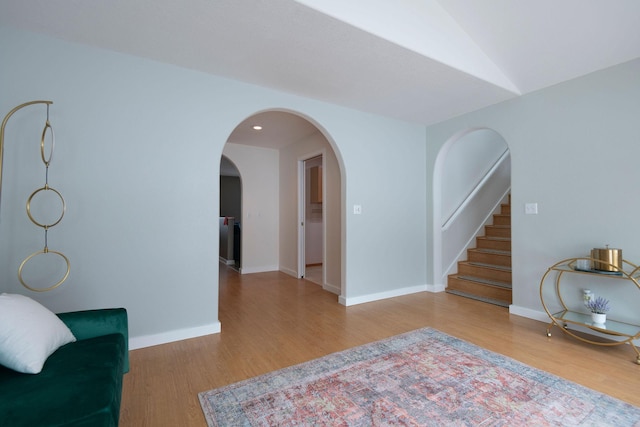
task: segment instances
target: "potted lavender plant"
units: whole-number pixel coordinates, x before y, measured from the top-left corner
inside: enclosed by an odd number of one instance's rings
[[[592,319],[594,323],[599,324],[604,324],[606,321],[606,314],[610,309],[609,302],[610,301],[602,297],[597,297],[597,298],[589,300],[587,304],[587,307],[591,312]]]

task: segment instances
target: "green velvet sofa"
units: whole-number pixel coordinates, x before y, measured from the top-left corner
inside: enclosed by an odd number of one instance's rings
[[[122,308],[59,313],[58,317],[67,325],[77,340],[59,348],[48,358],[40,374],[25,374],[0,366],[0,426],[18,427],[23,426],[35,427],[54,426],[80,426],[93,427],[118,425],[122,392],[123,374],[129,371],[128,346],[128,323],[126,310]]]

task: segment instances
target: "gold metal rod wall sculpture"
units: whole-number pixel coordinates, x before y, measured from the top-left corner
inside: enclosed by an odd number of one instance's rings
[[[11,110],[5,117],[2,123],[0,130],[0,206],[1,208],[2,186],[3,167],[4,147],[4,138],[5,128],[7,123],[9,119],[14,113],[23,108],[35,104],[43,104],[50,105],[54,103],[52,101],[40,100],[35,101],[31,101],[20,105]]]
[[[22,285],[28,289],[33,291],[40,292],[48,291],[56,288],[66,280],[69,274],[70,266],[68,258],[60,252],[54,251],[49,251],[47,244],[47,234],[48,228],[57,224],[62,219],[62,215],[55,223],[43,225],[34,220],[31,214],[30,207],[31,200],[36,193],[45,190],[52,190],[59,196],[63,204],[63,216],[64,214],[64,200],[60,193],[50,187],[47,182],[44,187],[35,191],[29,198],[27,205],[27,213],[32,222],[38,226],[43,227],[45,231],[45,245],[43,250],[35,252],[27,257],[21,264],[18,270],[18,277]],[[53,285],[46,288],[36,288],[28,285],[24,280],[22,276],[23,266],[30,260],[37,255],[51,253],[62,257],[66,264],[66,272],[63,278]],[[53,144],[52,142],[51,154],[47,160],[44,154],[44,140],[47,130],[51,128],[48,118],[48,107],[54,102],[45,100],[37,100],[22,104],[12,109],[5,117],[0,128],[0,207],[1,209],[3,165],[4,151],[4,137],[6,124],[11,116],[16,112],[25,107],[36,104],[43,104],[47,105],[47,121],[42,135],[41,148],[41,155],[46,167],[48,168],[53,150]]]

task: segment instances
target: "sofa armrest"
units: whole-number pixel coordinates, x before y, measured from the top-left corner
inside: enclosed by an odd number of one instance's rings
[[[119,333],[123,335],[125,343],[124,373],[129,372],[128,337],[128,319],[126,309],[122,308],[114,308],[112,309],[103,309],[79,311],[56,314],[69,328],[77,340],[82,340],[115,333]]]

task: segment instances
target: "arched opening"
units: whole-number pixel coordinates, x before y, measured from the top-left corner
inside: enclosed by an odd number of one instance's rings
[[[305,241],[311,238],[320,238],[321,261],[315,260],[310,264],[321,264],[322,274],[314,282],[319,283],[325,289],[339,295],[343,294],[343,202],[342,168],[332,142],[317,124],[295,112],[279,110],[269,110],[256,113],[239,123],[230,135],[221,155],[236,166],[242,183],[240,224],[241,232],[241,265],[240,270],[241,274],[274,271],[281,271],[295,277],[305,277],[305,263],[300,264],[301,254],[305,254]],[[321,158],[322,173],[313,172],[320,192],[311,204],[305,203],[303,197],[309,194],[309,169],[319,166],[310,160]],[[304,213],[322,219],[321,233],[305,233],[306,222]],[[308,161],[309,168],[299,168]]]
[[[229,158],[223,155],[220,162],[220,201],[219,224],[219,257],[221,262],[239,271],[241,270],[242,248],[241,244],[242,216],[242,184],[239,170]]]
[[[462,131],[452,136],[441,148],[435,161],[433,185],[433,237],[434,282],[433,291],[443,291],[447,286],[447,275],[457,272],[457,264],[464,256],[482,230],[492,219],[492,215],[499,211],[501,204],[508,200],[511,189],[511,165],[508,145],[502,136],[493,130],[485,128],[476,128]]]

